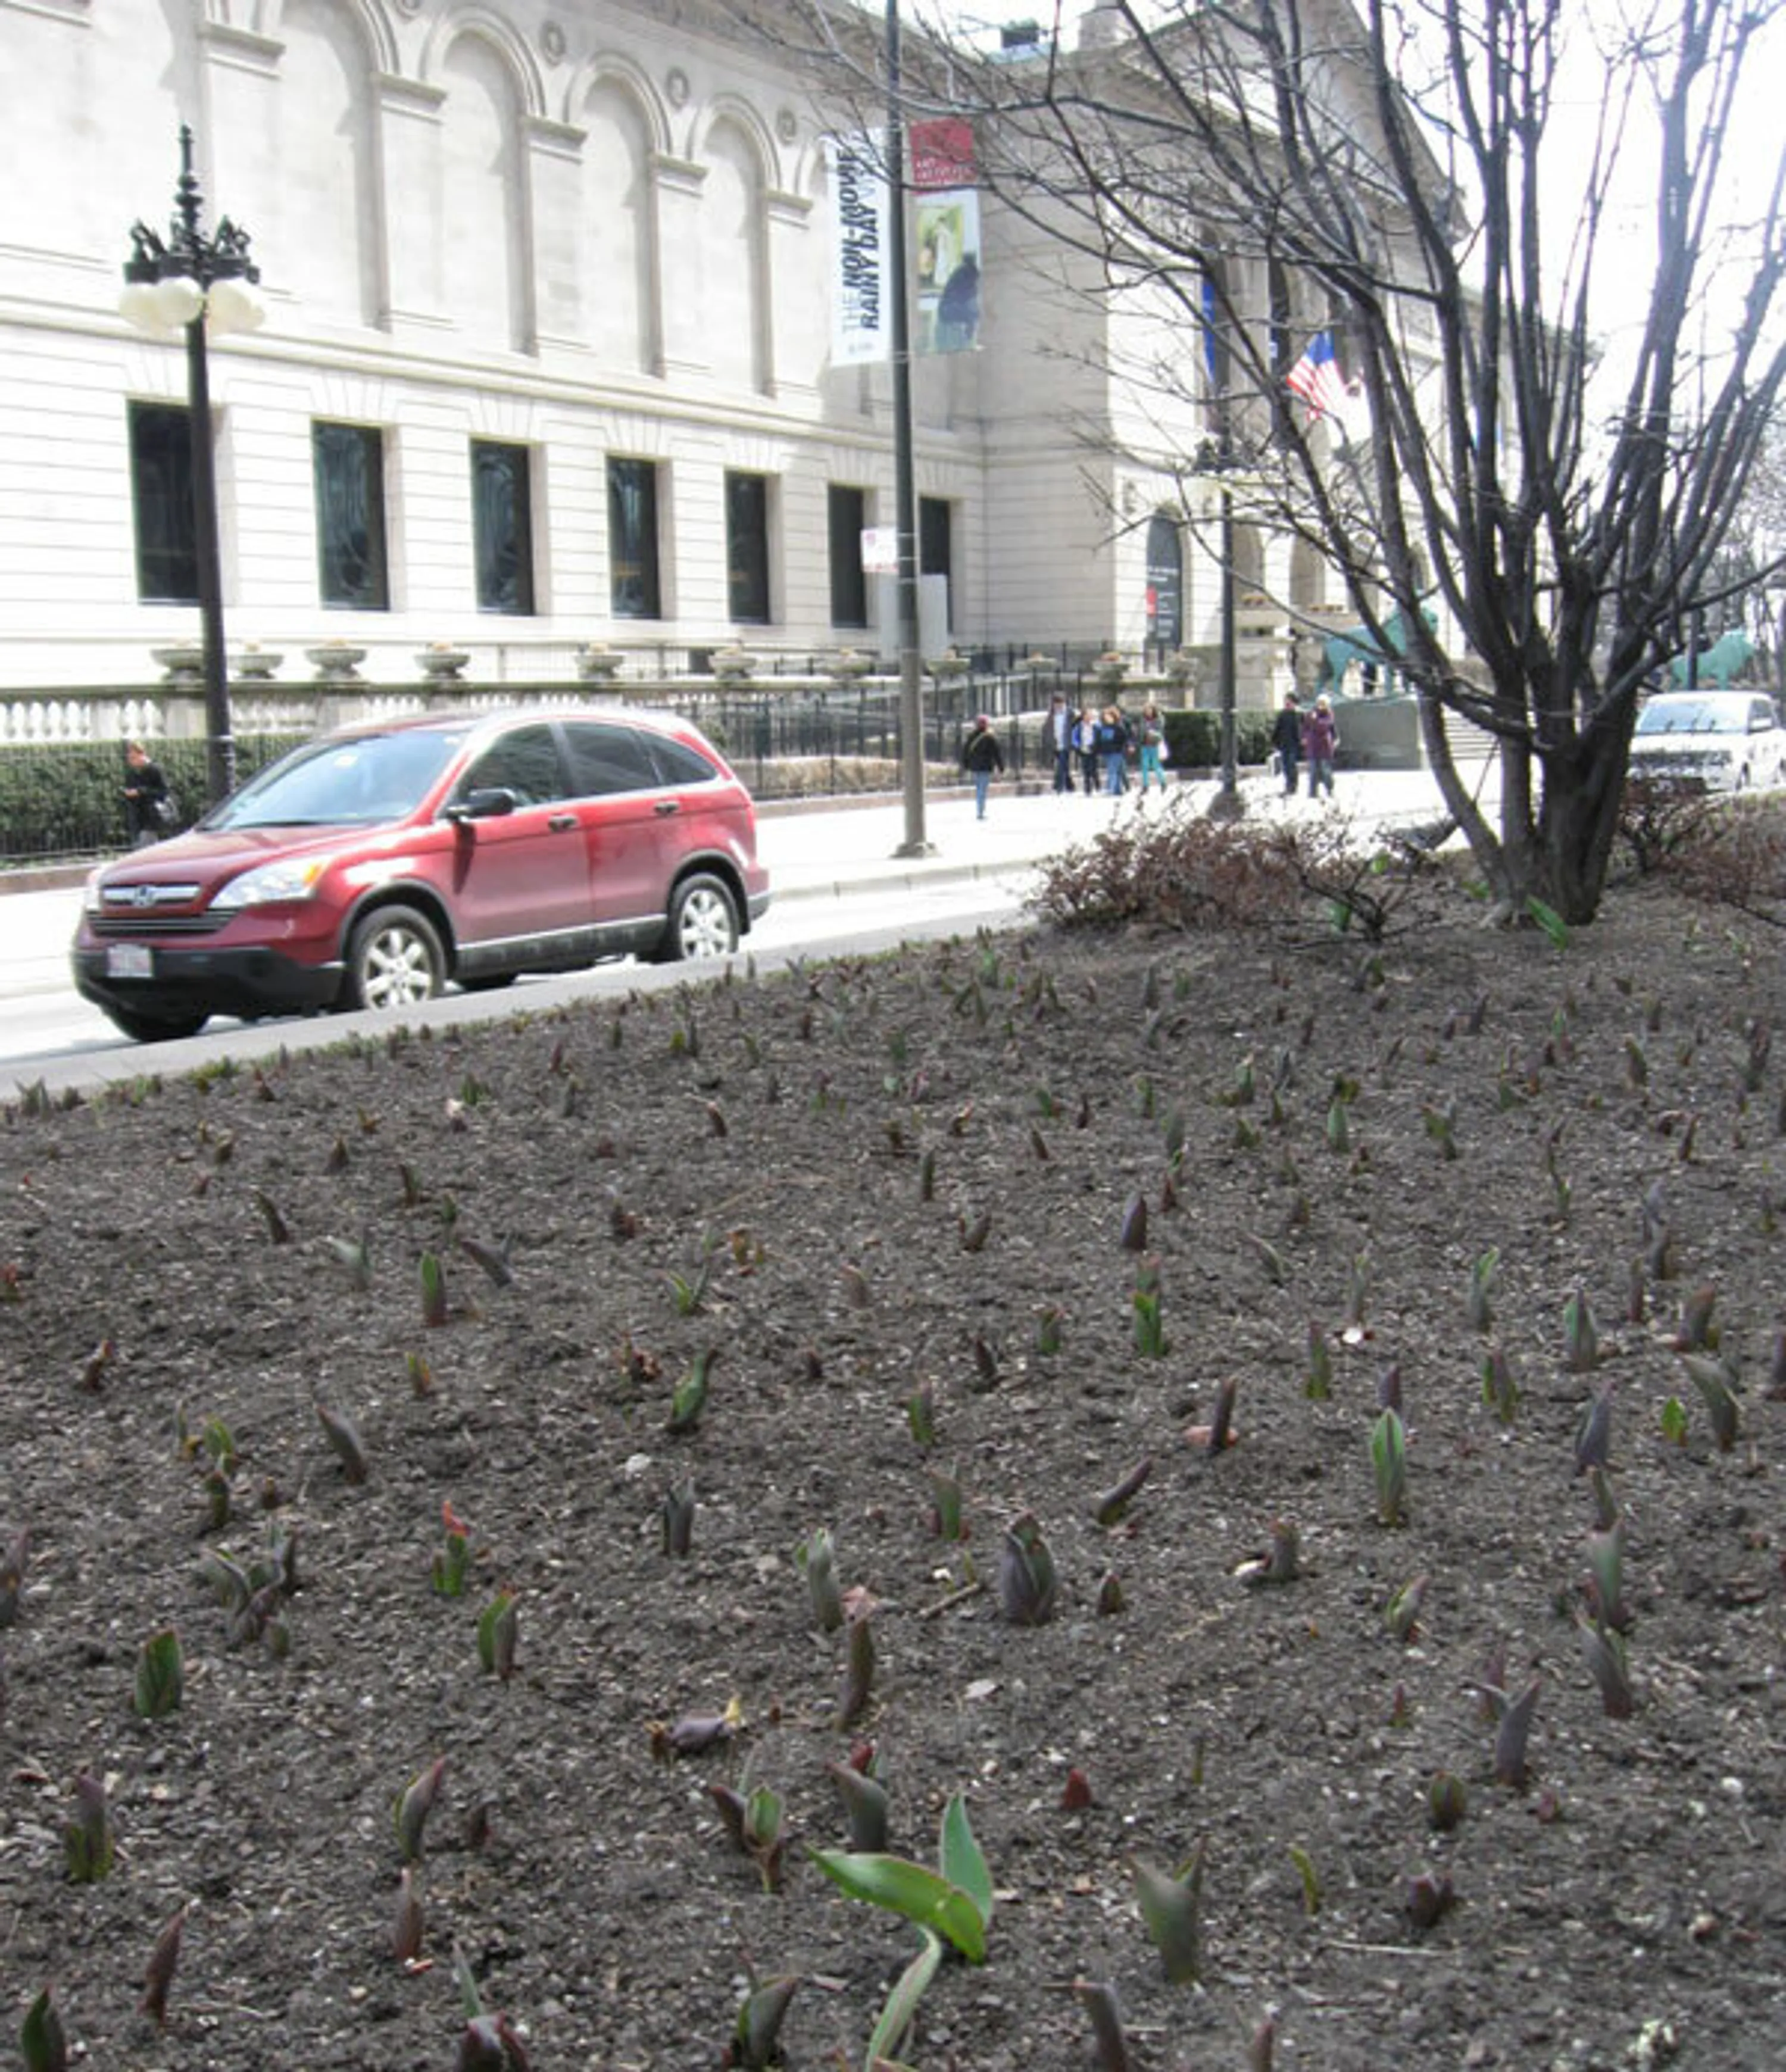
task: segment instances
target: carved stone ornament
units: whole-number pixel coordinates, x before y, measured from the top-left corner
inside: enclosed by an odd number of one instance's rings
[[[680,68],[672,68],[666,76],[665,88],[667,99],[672,106],[679,109],[685,105],[689,97],[690,84],[687,74]]]
[[[799,125],[797,118],[792,109],[784,107],[778,111],[775,118],[775,130],[779,141],[785,145],[792,145],[799,134]]]
[[[548,21],[544,24],[540,34],[541,49],[548,64],[555,66],[561,63],[566,55],[567,39],[563,27],[556,21]]]

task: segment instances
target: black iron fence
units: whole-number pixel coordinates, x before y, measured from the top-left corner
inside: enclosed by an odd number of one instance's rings
[[[899,788],[902,742],[898,685],[877,678],[845,689],[786,680],[745,686],[700,682],[624,683],[606,694],[683,714],[706,732],[759,800],[852,795]],[[109,854],[125,845],[123,742],[91,740],[0,746],[0,865],[14,867]],[[974,716],[984,712],[996,721],[1009,773],[1033,774],[1041,757],[1039,723],[1020,717],[1048,699],[1028,673],[926,680],[922,705],[923,756],[933,784],[958,772],[960,747]],[[188,820],[197,816],[206,794],[206,752],[202,738],[151,738],[147,744]],[[239,776],[243,781],[306,735],[306,732],[241,732],[236,737]],[[578,694],[562,683],[503,685],[501,701],[523,704]],[[466,702],[489,702],[487,688],[464,684]]]

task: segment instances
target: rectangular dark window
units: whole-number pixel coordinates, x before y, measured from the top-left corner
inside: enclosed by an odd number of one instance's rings
[[[649,746],[639,731],[621,725],[574,720],[565,722],[565,737],[569,753],[573,796],[584,798],[656,789],[659,781]]]
[[[133,402],[129,405],[129,430],[138,598],[142,602],[197,602],[199,595],[189,413],[184,407]]]
[[[940,575],[947,579],[948,622],[952,627],[955,616],[952,560],[952,506],[946,500],[932,498],[920,498],[918,516],[918,546],[919,574]]]
[[[532,532],[530,454],[526,446],[474,440],[470,449],[477,607],[482,611],[519,615],[532,615],[535,607]]]
[[[768,623],[770,617],[770,550],[768,515],[769,478],[760,475],[728,472],[725,480],[729,618],[735,623]]]
[[[862,564],[861,536],[865,526],[866,497],[862,489],[832,483],[828,489],[829,544],[831,623],[837,627],[863,627],[868,624],[868,589]]]
[[[313,423],[313,454],[318,549],[320,600],[324,606],[380,610],[389,609],[385,535],[382,434],[377,428],[320,421]]]
[[[658,534],[657,466],[651,461],[611,457],[607,463],[611,612],[614,617],[654,619],[662,617]]]

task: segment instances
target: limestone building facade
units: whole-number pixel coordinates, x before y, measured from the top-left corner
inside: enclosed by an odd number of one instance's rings
[[[823,111],[792,62],[696,0],[0,0],[0,68],[10,83],[0,165],[10,202],[0,254],[0,686],[148,681],[152,648],[194,636],[195,578],[183,517],[187,369],[179,339],[145,336],[117,313],[133,220],[166,228],[183,123],[191,125],[207,214],[245,227],[262,273],[263,328],[214,340],[210,360],[228,643],[296,653],[331,638],[367,649],[372,676],[413,679],[417,652],[437,641],[469,649],[481,678],[565,675],[578,643],[609,642],[647,669],[733,643],[791,656],[877,643],[885,601],[860,567],[860,532],[893,523],[889,373],[829,364]],[[1175,517],[1173,486],[1119,458],[1121,399],[1087,370],[1101,361],[1085,304],[1034,237],[987,208],[981,350],[919,360],[914,380],[922,564],[946,579],[946,638],[963,647],[1212,639],[1218,578]],[[1160,623],[1155,562],[1170,553],[1180,565],[1176,623]]]

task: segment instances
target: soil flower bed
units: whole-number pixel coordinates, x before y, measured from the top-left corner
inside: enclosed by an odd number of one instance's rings
[[[1778,2051],[1782,1934],[1781,1176],[1786,985],[1774,947],[1648,889],[1560,947],[1457,915],[1382,948],[1191,935],[1023,932],[595,1003],[425,1040],[413,1033],[4,1116],[0,1228],[0,1982],[6,2062],[39,1996],[86,2063],[193,2072],[441,2072],[458,2062],[662,2072],[724,2062],[752,1984],[796,1978],[775,2045],[793,2067],[860,2066],[890,1991],[928,1946],[899,1913],[851,1898],[814,1859],[848,1849],[863,1775],[884,1788],[889,1849],[935,1873],[945,1807],[967,1822],[991,1880],[981,1962],[947,1951],[892,2056],[924,2072],[1106,2066],[1763,2066]],[[1195,1863],[1197,1906],[1170,1979],[1148,1922]],[[454,1953],[487,2012],[471,2040]]]

